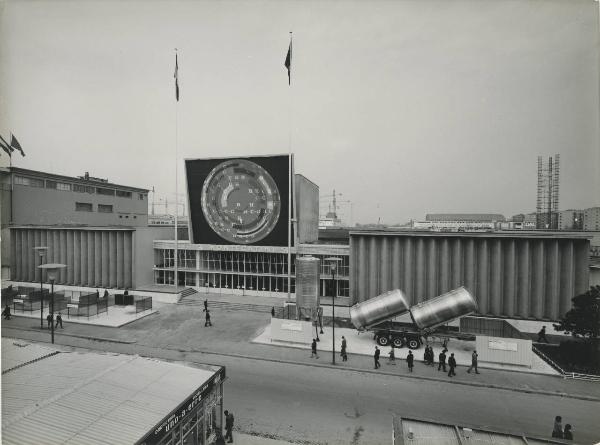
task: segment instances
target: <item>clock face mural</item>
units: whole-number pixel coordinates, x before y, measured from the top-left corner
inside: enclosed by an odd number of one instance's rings
[[[259,165],[246,159],[237,159],[224,162],[214,167],[204,182],[201,195],[202,209],[205,218],[213,231],[226,240],[234,243],[247,244],[262,240],[272,231],[278,221],[281,207],[281,202],[277,185],[269,173]]]
[[[277,156],[242,158],[191,160],[186,160],[186,168],[190,215],[191,241],[198,244],[251,244],[277,246],[287,246],[288,190],[289,186],[288,165],[288,155]]]

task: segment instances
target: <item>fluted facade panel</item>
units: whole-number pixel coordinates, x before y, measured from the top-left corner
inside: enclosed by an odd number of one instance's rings
[[[37,246],[49,247],[42,263],[61,263],[67,266],[59,274],[56,283],[66,285],[113,288],[118,287],[132,287],[133,256],[133,230],[103,230],[70,228],[58,229],[21,228],[11,228],[11,253],[14,258],[14,266],[11,270],[11,279],[15,281],[32,282],[39,282],[40,278],[38,267],[40,263],[39,257],[33,249]],[[47,279],[44,273],[43,280]]]
[[[352,232],[350,247],[351,270],[350,293],[353,302],[360,302],[376,296],[388,290],[399,288],[404,291],[411,305],[431,298],[460,286],[464,286],[474,294],[478,302],[480,314],[491,316],[556,320],[570,309],[573,296],[586,292],[589,282],[589,240],[584,236],[558,236],[538,234],[459,234],[372,232]]]

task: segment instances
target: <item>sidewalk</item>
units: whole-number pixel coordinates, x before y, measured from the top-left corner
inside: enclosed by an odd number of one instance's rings
[[[336,349],[338,356],[341,345],[341,337],[345,336],[348,344],[347,349],[348,353],[364,355],[373,357],[376,344],[373,338],[373,334],[369,332],[360,333],[356,330],[345,328],[335,328]],[[478,361],[478,369],[496,369],[528,373],[552,375],[560,375],[538,356],[533,354],[531,368],[520,366]],[[453,352],[458,365],[469,367],[471,363],[471,355],[475,348],[475,342],[455,339],[450,339],[447,346],[448,350],[448,358]],[[307,350],[310,345],[271,340],[271,328],[269,324],[261,334],[252,340],[252,342]],[[324,327],[325,335],[319,335],[318,351],[325,356],[332,351],[332,327]],[[407,347],[394,348],[397,365],[406,366],[405,360],[409,350]],[[380,363],[388,362],[388,356],[391,346],[379,346],[381,353]],[[433,349],[437,370],[438,355],[443,348],[438,342],[429,342]],[[424,345],[413,351],[416,363],[423,362]]]

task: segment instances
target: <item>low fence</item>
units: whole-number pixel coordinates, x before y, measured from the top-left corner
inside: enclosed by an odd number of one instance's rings
[[[152,297],[144,297],[140,298],[135,301],[136,314],[137,314],[144,311],[152,309]]]
[[[600,376],[596,375],[586,374],[582,373],[570,372],[564,370],[554,361],[538,348],[533,344],[532,348],[535,353],[547,363],[551,366],[562,375],[564,379],[586,380],[589,381],[600,382]]]

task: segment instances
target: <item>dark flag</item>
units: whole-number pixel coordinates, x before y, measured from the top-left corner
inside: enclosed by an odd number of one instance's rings
[[[288,80],[290,86],[291,84],[291,74],[292,54],[292,40],[290,36],[290,42],[289,47],[286,58],[284,64],[288,71]]]
[[[14,148],[10,147],[10,146],[2,136],[0,136],[0,146],[11,158],[13,149]]]
[[[12,149],[20,151],[21,155],[24,156],[25,156],[25,154],[18,141],[15,136],[11,134],[11,143],[10,145]]]
[[[177,52],[176,55],[176,63],[174,75],[175,81],[176,99],[178,102],[179,100],[179,94],[178,75],[178,63]]]

